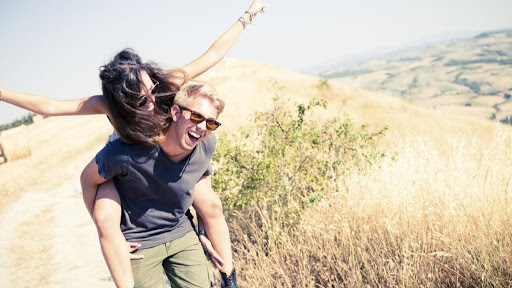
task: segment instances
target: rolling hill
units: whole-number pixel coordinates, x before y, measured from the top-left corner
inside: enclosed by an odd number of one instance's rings
[[[385,141],[392,144],[401,136],[413,134],[432,139],[439,139],[441,144],[446,139],[461,131],[471,131],[480,137],[489,139],[496,127],[494,123],[465,115],[443,113],[440,109],[434,110],[419,106],[394,96],[390,93],[384,93],[377,91],[365,91],[348,85],[335,79],[325,82],[320,78],[288,71],[264,64],[239,60],[228,60],[222,62],[204,75],[202,79],[211,82],[226,98],[226,107],[220,118],[223,125],[222,131],[232,131],[250,123],[250,114],[254,112],[268,109],[272,104],[272,98],[277,94],[281,94],[290,100],[290,104],[297,103],[304,103],[313,97],[327,100],[329,104],[327,112],[320,111],[319,117],[350,117],[358,123],[367,123],[377,128],[381,128],[385,126],[389,128]]]
[[[482,119],[498,120],[502,122],[509,122],[509,118],[512,114],[512,84],[510,80],[512,76],[512,30],[500,30],[481,34],[469,39],[459,40],[430,47],[356,65],[344,67],[321,73],[322,77],[329,79],[329,82],[352,86],[366,90],[379,91],[403,98],[421,106],[457,115],[464,115]]]

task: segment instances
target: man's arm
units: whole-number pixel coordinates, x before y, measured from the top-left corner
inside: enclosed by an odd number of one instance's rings
[[[214,248],[206,232],[203,220],[202,219],[199,215],[200,214],[196,214],[197,221],[198,225],[197,230],[198,228],[199,239],[202,245],[206,250],[210,256],[210,259],[214,268],[219,269],[221,269],[224,264],[224,260],[220,256]]]
[[[211,176],[203,176],[195,186],[193,206],[199,217],[201,217],[204,224],[204,229],[214,248],[225,263],[219,268],[219,270],[228,274],[232,271],[234,266],[233,264],[230,238],[229,231],[222,209],[222,204],[219,197],[215,193],[211,185]]]
[[[82,172],[80,179],[82,188],[83,198],[85,204],[88,211],[92,218],[93,215],[94,207],[98,186],[107,181],[101,177],[98,172],[98,166],[96,163],[95,159],[92,159]]]

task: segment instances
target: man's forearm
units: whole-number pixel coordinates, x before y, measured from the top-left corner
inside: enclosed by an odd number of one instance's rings
[[[229,233],[229,229],[221,210],[221,213],[213,217],[210,215],[203,219],[204,230],[205,230],[208,237],[212,243],[212,245],[219,255],[224,261],[224,265],[220,269],[221,271],[229,274],[233,268],[233,264],[231,247],[231,243]]]

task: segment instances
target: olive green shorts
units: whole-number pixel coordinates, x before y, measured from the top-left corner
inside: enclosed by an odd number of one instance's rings
[[[171,284],[171,287],[182,288],[195,287],[208,288],[213,287],[213,278],[212,269],[196,233],[193,231],[180,238],[151,248],[140,250],[135,253],[144,255],[143,259],[131,260],[131,265],[135,283],[135,288],[167,288],[164,272]]]

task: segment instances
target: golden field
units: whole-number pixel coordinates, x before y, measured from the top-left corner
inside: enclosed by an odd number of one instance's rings
[[[234,243],[235,257],[242,287],[507,287],[512,285],[511,194],[509,164],[512,159],[512,135],[509,127],[493,122],[423,108],[383,93],[359,90],[334,81],[323,87],[319,78],[290,72],[268,65],[238,60],[222,62],[201,78],[214,84],[225,97],[227,105],[220,120],[223,124],[218,135],[223,138],[223,133],[236,133],[251,123],[250,113],[268,109],[277,86],[291,102],[305,103],[312,97],[324,99],[330,103],[327,112],[317,115],[321,120],[335,116],[352,118],[358,123],[366,122],[375,128],[389,127],[380,145],[390,152],[381,164],[359,173],[350,173],[333,184],[333,191],[326,191],[327,197],[307,210],[299,225],[289,230],[274,231],[280,240],[278,245],[271,247],[264,243],[269,231],[260,231],[261,223],[252,223],[249,215],[232,216],[229,222]],[[36,201],[26,201],[23,205],[33,205],[33,214],[9,229],[13,234],[0,240],[6,261],[0,263],[0,276],[4,276],[7,287],[92,287],[115,287],[105,276],[106,267],[101,261],[101,253],[95,239],[93,223],[84,215],[85,209],[67,214],[55,212],[54,203],[42,206]],[[80,202],[78,177],[81,170],[102,146],[111,129],[105,116],[51,117],[28,127],[32,157],[0,166],[0,211],[4,215],[0,223],[6,225],[15,218],[20,201],[71,194]],[[77,274],[85,274],[86,284],[61,275],[69,264],[62,251],[79,241],[62,233],[52,233],[63,219],[77,217],[82,214],[78,225],[68,226],[70,234],[88,233],[89,242],[81,242],[97,253],[94,259],[83,258],[73,268]],[[21,244],[38,257],[28,257],[14,248]],[[34,275],[31,268],[44,264],[46,268]],[[251,240],[243,236],[249,233],[262,236]],[[90,270],[90,265],[97,265],[101,271]],[[36,249],[37,244],[46,247],[43,251]],[[54,192],[70,188],[70,192]],[[41,241],[28,241],[34,237]]]

